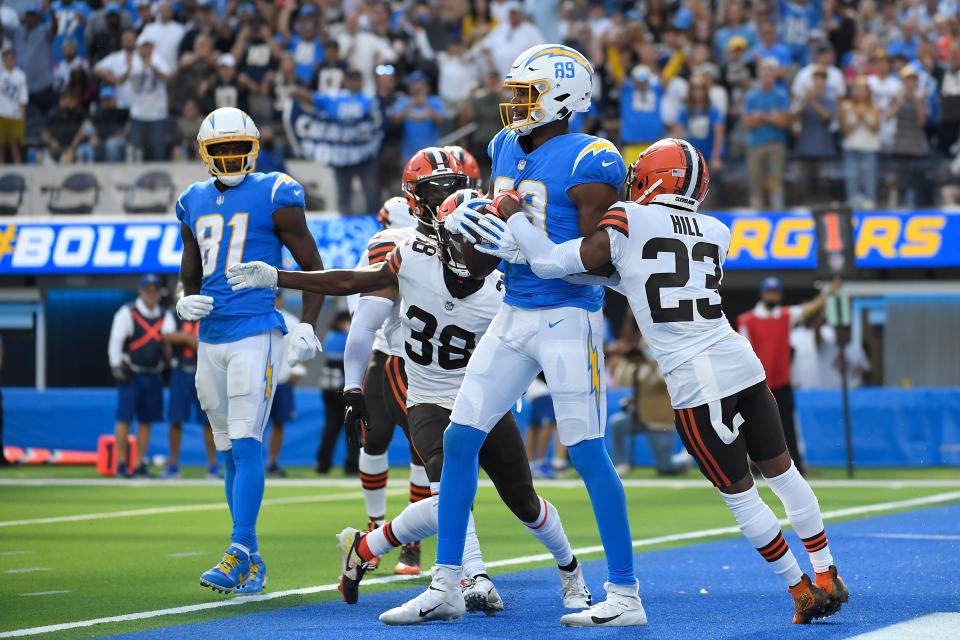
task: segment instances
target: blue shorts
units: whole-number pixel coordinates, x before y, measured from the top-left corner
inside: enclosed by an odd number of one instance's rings
[[[295,417],[293,386],[287,383],[279,383],[275,392],[270,415],[271,422],[283,424],[293,421]]]
[[[530,424],[532,428],[537,428],[545,424],[555,422],[556,418],[552,399],[550,395],[543,395],[532,400],[531,405],[531,413]]]
[[[116,417],[118,421],[131,422],[135,419],[140,422],[151,423],[163,421],[163,382],[159,373],[134,373],[132,375],[131,382],[118,385],[118,403]]]
[[[168,410],[168,420],[172,423],[181,423],[194,421],[190,418],[195,417],[195,421],[203,425],[207,424],[208,420],[200,405],[195,384],[195,374],[185,372],[179,369],[172,369],[170,379],[170,390]]]

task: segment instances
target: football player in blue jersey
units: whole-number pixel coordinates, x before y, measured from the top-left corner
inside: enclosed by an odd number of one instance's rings
[[[430,589],[388,614],[395,623],[413,624],[429,620],[459,618],[465,609],[459,584],[467,520],[477,487],[477,455],[490,429],[512,406],[542,369],[554,403],[559,435],[588,490],[607,557],[607,599],[587,609],[563,616],[560,621],[567,626],[635,626],[647,623],[633,567],[632,545],[623,488],[603,443],[606,414],[602,335],[603,288],[541,279],[525,264],[506,264],[504,304],[479,343],[469,363],[444,438],[445,462],[441,479],[437,560]],[[591,234],[606,209],[616,201],[627,169],[617,149],[608,140],[568,131],[570,115],[590,109],[593,68],[584,56],[570,47],[551,44],[532,47],[517,57],[503,85],[514,93],[510,102],[499,105],[504,127],[489,144],[494,204],[502,214],[521,208],[534,225],[556,242]],[[464,256],[474,278],[494,268],[498,261],[477,261],[486,257],[474,252]]]
[[[175,307],[181,319],[200,322],[196,383],[199,400],[210,421],[216,447],[223,455],[225,464],[225,492],[233,523],[231,542],[222,560],[200,577],[200,584],[219,592],[258,593],[266,583],[266,567],[258,549],[256,523],[264,489],[264,470],[261,451],[262,435],[271,410],[284,334],[291,332],[286,357],[291,365],[314,357],[320,347],[313,329],[324,297],[304,292],[301,323],[287,328],[270,290],[232,291],[224,274],[229,266],[247,260],[261,260],[280,267],[282,247],[286,246],[302,269],[311,271],[324,268],[304,215],[305,199],[303,187],[284,173],[255,173],[260,133],[251,118],[238,108],[220,108],[206,116],[197,136],[201,157],[213,177],[193,184],[181,194],[175,206],[184,246],[180,274],[184,294]]]

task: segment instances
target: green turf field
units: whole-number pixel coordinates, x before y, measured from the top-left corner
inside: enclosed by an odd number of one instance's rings
[[[229,520],[220,485],[213,483],[152,481],[132,483],[97,482],[89,469],[14,468],[0,470],[0,604],[0,637],[5,631],[224,600],[222,596],[198,587],[198,575],[218,560],[228,542]],[[269,567],[269,593],[336,583],[340,560],[333,535],[346,525],[362,526],[366,520],[358,486],[323,486],[295,480],[268,484],[259,529],[262,551]],[[714,491],[691,473],[682,483],[642,483],[650,472],[640,471],[633,475],[645,486],[626,486],[634,540],[733,526],[733,519]],[[833,481],[816,489],[824,512],[960,491],[960,471],[937,469],[929,471],[880,470],[860,473],[861,478],[900,480],[904,482],[847,485]],[[507,511],[492,488],[481,487],[474,511],[486,561],[494,563],[544,552]],[[90,637],[337,598],[335,589],[246,604],[63,631],[55,637],[73,638]],[[557,506],[574,548],[594,547],[599,541],[586,493],[577,481],[539,484],[540,492]],[[407,501],[406,487],[400,483],[390,486],[389,513],[396,513]],[[704,540],[702,536],[683,541],[674,540],[639,547],[643,550]],[[389,575],[396,554],[387,557],[374,577]],[[491,570],[492,574],[531,564],[523,561]],[[433,540],[424,544],[425,562],[434,555]],[[813,475],[833,479],[844,474],[831,471]],[[367,586],[366,590],[396,588],[387,584]],[[310,478],[308,470],[298,470],[291,475]],[[783,515],[776,500],[769,500],[775,511]],[[397,469],[393,478],[405,478],[405,471]]]

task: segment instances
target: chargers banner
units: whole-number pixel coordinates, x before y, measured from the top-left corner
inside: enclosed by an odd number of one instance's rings
[[[41,218],[40,217],[0,217],[0,275],[109,274],[153,272],[168,273],[178,272],[182,247],[179,224],[172,216],[152,217],[102,216]],[[960,212],[925,211],[916,212],[876,211],[853,214],[856,267],[863,268],[886,268],[960,266]],[[815,269],[817,265],[817,243],[815,221],[809,212],[766,212],[762,213],[711,213],[731,229],[731,242],[726,269]],[[343,218],[332,215],[308,215],[308,223],[326,266],[333,268],[352,268],[378,226],[373,216]],[[289,254],[284,256],[285,266],[294,267]]]
[[[179,270],[182,247],[179,222],[170,216],[161,218],[112,218],[98,217],[81,222],[59,218],[55,220],[0,218],[0,275],[113,274],[152,272],[173,274]],[[325,265],[329,268],[349,268],[355,266],[370,236],[380,228],[373,216],[348,218],[320,215],[308,215],[308,226],[317,243]],[[285,268],[296,268],[292,258],[285,250],[284,263]]]

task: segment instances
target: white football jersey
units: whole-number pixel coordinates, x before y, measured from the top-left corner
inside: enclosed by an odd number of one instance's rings
[[[387,263],[399,279],[400,313],[405,369],[408,381],[407,405],[434,404],[451,410],[463,380],[467,363],[476,345],[501,307],[503,295],[502,274],[498,271],[491,272],[478,290],[461,299],[451,294],[445,281],[443,264],[439,258],[437,244],[421,235],[397,248]]]
[[[726,397],[764,379],[763,368],[748,341],[734,331],[722,311],[719,289],[730,240],[730,230],[716,218],[658,204],[640,205],[630,202],[619,202],[603,216],[599,227],[606,229],[610,240],[611,259],[622,280],[616,289],[627,297],[639,328],[662,371],[675,408],[695,407]]]
[[[383,262],[392,250],[401,245],[418,234],[415,228],[411,227],[382,229],[372,236],[368,242],[366,249],[358,261],[356,268],[361,268],[369,265]],[[399,356],[403,353],[399,314],[400,304],[397,298],[389,315],[375,335],[373,350],[390,355]],[[348,303],[352,313],[356,306],[356,301],[361,295],[350,296]]]

